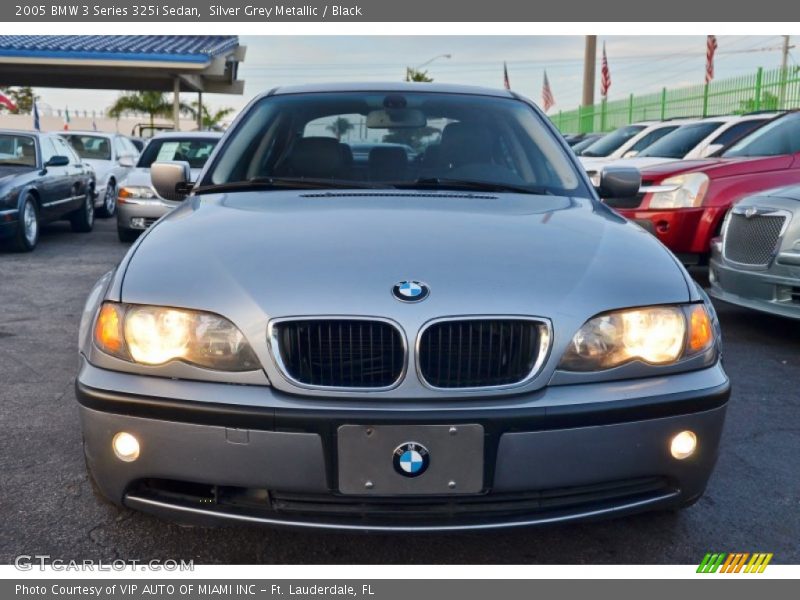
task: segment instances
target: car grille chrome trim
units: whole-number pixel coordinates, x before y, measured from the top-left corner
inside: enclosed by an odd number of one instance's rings
[[[505,389],[525,385],[539,374],[549,354],[552,337],[552,326],[549,320],[541,317],[510,315],[468,315],[434,319],[425,324],[416,337],[415,359],[418,377],[426,387],[436,390],[481,391]]]
[[[725,259],[732,263],[752,268],[767,268],[776,255],[783,235],[789,220],[785,211],[748,206],[734,208],[728,218],[723,233],[723,245],[722,252]]]
[[[387,318],[354,316],[300,316],[274,319],[267,325],[270,351],[282,375],[294,385],[305,389],[362,392],[387,391],[399,385],[406,373],[408,353],[405,331],[395,322]]]

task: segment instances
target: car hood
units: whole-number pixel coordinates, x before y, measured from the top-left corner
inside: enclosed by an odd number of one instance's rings
[[[95,159],[81,159],[81,163],[91,166],[95,173],[97,178],[100,179],[104,178],[112,169],[115,165],[114,161]]]
[[[684,173],[701,171],[707,174],[712,179],[728,177],[738,175],[752,174],[777,170],[788,168],[793,163],[793,157],[789,155],[780,155],[782,156],[758,157],[716,158],[692,160],[675,161],[641,169],[643,180],[652,181],[660,181],[666,178]]]
[[[620,166],[629,167],[633,167],[642,170],[665,164],[674,162],[679,159],[660,157],[653,157],[641,156],[623,159],[619,159],[602,164],[603,168]]]
[[[562,314],[577,322],[603,311],[627,306],[688,301],[687,279],[673,257],[656,239],[606,208],[587,199],[509,194],[473,196],[469,194],[342,191],[330,192],[249,192],[191,197],[158,224],[133,248],[121,289],[121,299],[127,302],[189,307],[213,311],[249,323],[269,317],[304,315],[377,315],[414,322],[413,327],[432,317],[457,314],[522,314],[554,318]],[[415,306],[398,302],[391,294],[392,285],[402,280],[419,280],[430,286],[430,297]]]
[[[13,178],[31,171],[36,170],[32,167],[10,166],[0,166],[0,185],[10,182]]]

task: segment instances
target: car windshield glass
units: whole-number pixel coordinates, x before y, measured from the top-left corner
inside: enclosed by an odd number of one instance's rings
[[[571,147],[576,154],[580,155],[583,150],[584,150],[593,144],[600,138],[592,136],[580,141]]]
[[[643,125],[631,125],[618,129],[598,140],[582,151],[580,155],[588,157],[604,157],[609,155],[618,149],[646,127]]]
[[[305,179],[316,187],[328,180],[334,187],[414,187],[449,187],[485,189],[489,186],[538,193],[572,194],[581,189],[581,196],[588,193],[574,165],[543,119],[527,104],[517,99],[465,94],[422,92],[346,92],[273,95],[259,100],[230,133],[225,146],[201,183],[205,188],[242,182],[291,179],[296,186]]]
[[[111,143],[109,139],[105,137],[89,135],[69,134],[65,134],[61,136],[65,138],[76,152],[81,159],[111,160]]]
[[[0,134],[0,166],[23,166],[36,167],[36,158],[35,143],[33,137],[8,134]]]
[[[639,156],[681,159],[710,134],[721,126],[722,122],[715,121],[689,124],[681,127],[662,138],[640,153]]]
[[[723,157],[775,156],[800,152],[800,113],[791,113],[766,124],[743,138],[722,154]]]
[[[192,169],[201,169],[217,144],[218,140],[213,138],[169,138],[161,139],[155,138],[147,145],[138,162],[137,166],[141,168],[150,168],[153,162],[174,161],[187,161]]]

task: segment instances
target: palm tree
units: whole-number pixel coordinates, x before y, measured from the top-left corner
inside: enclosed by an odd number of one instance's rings
[[[427,71],[420,70],[408,67],[406,75],[406,81],[413,82],[433,82],[433,78],[429,76]]]
[[[212,113],[208,109],[207,105],[203,104],[201,110],[202,114],[201,125],[202,129],[207,130],[221,127],[223,120],[229,115],[235,111],[235,109],[231,107],[224,107],[219,109]],[[197,120],[198,107],[199,101],[195,101],[191,103],[190,111],[194,119]]]
[[[154,120],[156,116],[171,117],[173,112],[173,104],[170,98],[164,92],[148,91],[137,91],[120,95],[114,103],[108,110],[108,114],[113,117],[117,118],[126,112],[138,112],[148,114],[151,128],[154,126]],[[180,103],[180,112],[184,113],[191,112],[190,106]]]
[[[347,118],[343,117],[337,117],[331,125],[327,126],[327,130],[331,131],[335,135],[337,140],[341,140],[342,137],[354,128],[353,124]]]

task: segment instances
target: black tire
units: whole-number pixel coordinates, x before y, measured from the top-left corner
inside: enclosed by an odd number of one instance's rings
[[[120,242],[125,243],[131,243],[137,240],[140,234],[141,233],[137,230],[130,229],[118,227],[118,235]]]
[[[36,246],[39,239],[40,224],[39,217],[39,209],[36,200],[32,194],[28,193],[24,199],[19,214],[19,220],[17,230],[10,243],[12,249],[19,252],[31,252]],[[30,218],[32,214],[33,221],[26,224],[26,219]]]
[[[101,218],[108,218],[113,217],[116,213],[116,205],[117,187],[116,182],[112,179],[110,179],[106,188],[103,206],[97,210],[97,216]]]
[[[83,204],[80,208],[71,213],[69,218],[73,232],[87,233],[92,231],[94,223],[94,197],[91,189],[88,189]]]

